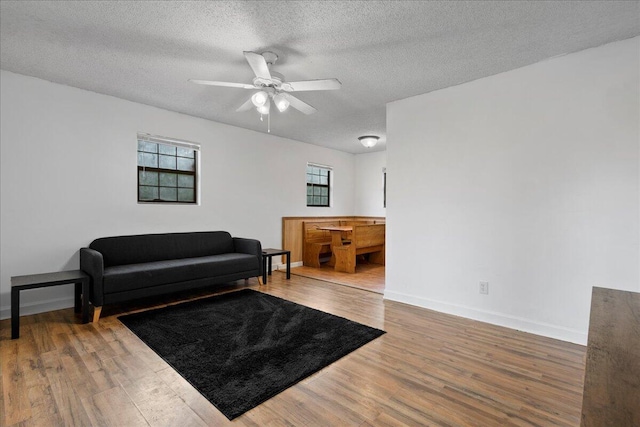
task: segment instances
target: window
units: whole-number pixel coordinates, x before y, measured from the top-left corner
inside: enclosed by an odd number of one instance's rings
[[[199,145],[183,141],[143,134],[138,134],[138,202],[149,203],[162,203],[197,204],[197,173]]]
[[[306,172],[307,192],[307,207],[330,207],[330,194],[331,172],[331,167],[308,163]]]

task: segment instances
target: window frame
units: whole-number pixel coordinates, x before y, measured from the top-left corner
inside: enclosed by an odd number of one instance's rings
[[[309,162],[307,166],[305,174],[306,188],[306,195],[307,199],[306,206],[309,207],[331,207],[331,201],[333,170],[331,166],[317,164]],[[326,196],[327,201],[326,204],[309,204],[308,198],[309,196],[309,188],[312,188],[312,193],[314,188],[326,188]],[[309,182],[309,168],[315,168],[320,169],[327,172],[327,184]],[[323,177],[323,175],[312,174],[311,175]],[[310,197],[316,197],[313,193]],[[321,194],[320,197],[326,197]]]
[[[198,144],[186,141],[152,135],[139,133],[136,140],[137,148],[137,202],[140,204],[159,204],[182,205],[200,205],[199,188],[200,154],[200,145]],[[140,142],[146,142],[175,148],[175,154],[161,154],[165,156],[175,157],[176,165],[176,169],[160,167],[159,162],[157,167],[140,165],[139,154],[147,152],[140,149]],[[147,185],[141,182],[141,172],[153,172],[158,174],[158,181],[157,185]],[[160,173],[165,173],[176,175],[176,186],[169,187],[160,185]],[[141,198],[141,187],[149,187],[156,188],[158,192],[158,198],[153,200]],[[194,171],[184,170],[178,170],[177,165],[180,158],[189,159],[193,159],[194,165]],[[160,191],[163,187],[176,189],[176,200],[168,200],[160,198]],[[183,201],[179,200],[178,192],[180,188],[193,189],[193,201]],[[188,176],[193,178],[193,187],[179,187],[180,176]],[[179,156],[179,148],[193,151],[193,157]],[[156,155],[161,155],[159,146]]]

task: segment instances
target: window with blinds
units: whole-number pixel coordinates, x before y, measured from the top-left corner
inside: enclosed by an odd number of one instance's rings
[[[138,133],[138,203],[158,203],[197,204],[198,162],[199,145],[190,142]]]

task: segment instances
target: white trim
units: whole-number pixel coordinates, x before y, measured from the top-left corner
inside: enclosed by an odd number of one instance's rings
[[[332,171],[333,169],[333,167],[328,165],[318,164],[320,163],[307,162],[307,167],[314,167],[326,169]]]
[[[154,135],[138,132],[137,135],[137,139],[148,142],[164,144],[168,144],[181,147],[192,149],[198,152],[202,146],[198,143],[188,141]]]
[[[272,270],[281,270],[286,271],[286,263],[276,264],[274,263],[272,266]],[[291,264],[291,268],[304,266],[303,265],[303,261],[300,261],[296,262],[292,262]]]
[[[468,307],[414,296],[402,293],[385,290],[384,295],[384,299],[408,304],[440,312],[509,328],[530,333],[583,345],[587,345],[587,333],[574,329],[561,327],[515,316]]]

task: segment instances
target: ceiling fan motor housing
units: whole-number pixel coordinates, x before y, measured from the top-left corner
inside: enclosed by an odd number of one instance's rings
[[[265,60],[269,66],[273,65],[277,60],[278,59],[278,55],[273,52],[269,51],[266,51],[261,54],[265,59]]]
[[[272,87],[270,88],[280,89],[282,82],[286,80],[282,74],[276,72],[270,71],[271,79],[267,79],[259,77],[255,77],[253,80],[253,84],[257,87],[267,88]]]
[[[271,79],[261,77],[257,77],[253,79],[253,83],[256,87],[267,88],[273,88],[277,90],[280,90],[282,82],[286,81],[285,80],[284,76],[281,74],[271,70],[271,66],[277,61],[278,55],[270,51],[265,51],[260,55],[264,57],[268,67],[269,67],[269,74],[271,75]]]

